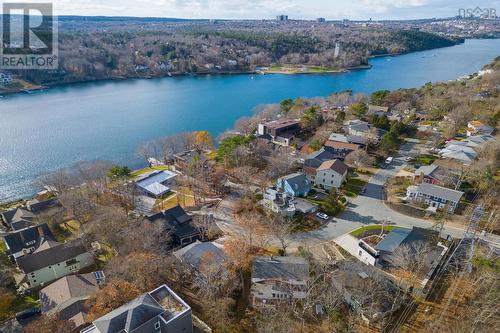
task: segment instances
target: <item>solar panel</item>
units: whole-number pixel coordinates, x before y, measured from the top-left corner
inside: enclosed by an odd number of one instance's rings
[[[97,272],[93,272],[95,278],[98,283],[102,282],[103,280],[104,282],[105,276],[104,274],[103,271],[95,271]]]

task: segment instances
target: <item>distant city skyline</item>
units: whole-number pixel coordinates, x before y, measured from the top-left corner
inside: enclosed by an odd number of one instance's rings
[[[459,8],[474,8],[478,6],[482,8],[494,8],[500,15],[500,1],[488,0],[473,1],[433,0],[332,0],[257,0],[250,1],[238,0],[97,0],[53,0],[57,15],[114,16],[160,17],[196,19],[272,19],[281,14],[285,14],[291,19],[312,19],[323,17],[329,20],[349,19],[356,20],[389,20],[452,17],[458,15]],[[32,0],[22,2],[38,2]]]

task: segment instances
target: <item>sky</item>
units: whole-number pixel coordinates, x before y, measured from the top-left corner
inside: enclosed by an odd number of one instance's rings
[[[314,19],[320,17],[324,17],[332,20],[345,18],[353,20],[408,19],[442,17],[450,17],[458,15],[459,8],[474,8],[478,5],[482,8],[494,8],[500,16],[500,0],[356,0],[52,0],[57,15],[124,16],[157,17],[227,19],[269,19],[281,14],[287,14],[292,19]],[[30,0],[22,2],[37,2]]]

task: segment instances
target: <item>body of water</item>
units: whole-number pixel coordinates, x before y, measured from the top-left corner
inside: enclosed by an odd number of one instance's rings
[[[183,131],[208,130],[215,136],[232,126],[239,117],[251,115],[253,108],[260,104],[278,102],[286,98],[323,96],[346,89],[358,92],[370,93],[377,90],[418,87],[427,82],[448,81],[476,71],[500,54],[500,39],[491,40],[467,40],[464,44],[446,48],[413,53],[395,57],[379,57],[371,60],[372,69],[353,71],[348,73],[321,75],[250,75],[181,77],[144,80],[112,81],[61,86],[37,93],[12,95],[0,99],[0,202],[33,194],[33,180],[40,175],[87,160],[103,159],[139,168],[143,163],[134,153],[138,145],[145,141]]]

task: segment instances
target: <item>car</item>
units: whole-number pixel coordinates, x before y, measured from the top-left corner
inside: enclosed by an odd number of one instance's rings
[[[360,195],[364,195],[366,192],[366,187],[363,187],[359,193]]]
[[[385,160],[385,164],[389,164],[388,165],[392,163],[393,161],[393,157],[389,157]]]
[[[316,214],[316,218],[317,217],[324,220],[329,220],[330,218],[327,214],[319,212],[319,213]]]
[[[41,314],[41,309],[39,308],[30,308],[17,313],[15,317],[18,322],[22,322],[21,321]]]
[[[413,160],[413,157],[409,156],[405,158],[406,163],[407,162],[411,162],[409,161]]]

